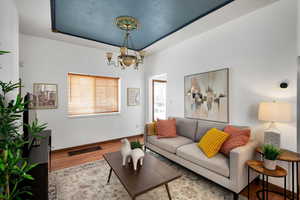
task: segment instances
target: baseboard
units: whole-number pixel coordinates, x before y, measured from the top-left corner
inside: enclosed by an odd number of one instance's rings
[[[71,151],[75,149],[88,147],[91,146],[101,145],[100,146],[103,144],[114,142],[118,141],[125,138],[132,139],[137,137],[141,137],[143,136],[142,132],[141,134],[139,134],[127,137],[122,137],[110,140],[103,141],[99,142],[92,143],[81,145],[70,147],[59,149],[51,151],[53,153],[57,153],[67,151]]]

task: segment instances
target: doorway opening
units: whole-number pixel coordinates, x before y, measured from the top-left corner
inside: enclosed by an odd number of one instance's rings
[[[166,110],[166,99],[167,81],[165,80],[159,80],[153,79],[152,82],[152,119],[153,121],[159,119],[166,119],[167,115]]]

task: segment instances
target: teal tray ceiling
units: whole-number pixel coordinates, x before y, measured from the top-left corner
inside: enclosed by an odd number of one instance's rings
[[[121,46],[123,42],[124,32],[118,29],[114,22],[116,17],[125,15],[132,16],[138,19],[141,25],[141,28],[131,33],[134,45],[134,50],[141,50],[147,47],[198,19],[224,6],[234,0],[51,0],[52,30],[58,32],[111,45],[116,46]]]

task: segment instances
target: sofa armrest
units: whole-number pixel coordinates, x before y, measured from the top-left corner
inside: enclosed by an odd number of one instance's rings
[[[247,160],[250,160],[255,159],[256,154],[255,153],[255,148],[259,145],[257,141],[251,140],[253,141],[249,141],[246,145],[233,149],[230,153],[230,159],[229,163],[230,167],[230,178],[234,183],[236,185],[237,191],[234,192],[240,192],[243,188],[247,186],[248,174],[246,163]],[[257,174],[253,172],[250,177],[251,181],[257,176]]]

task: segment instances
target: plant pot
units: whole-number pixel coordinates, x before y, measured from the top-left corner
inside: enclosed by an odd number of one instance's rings
[[[272,160],[264,159],[264,167],[269,170],[275,170],[276,168],[276,164],[277,164],[276,160]]]

